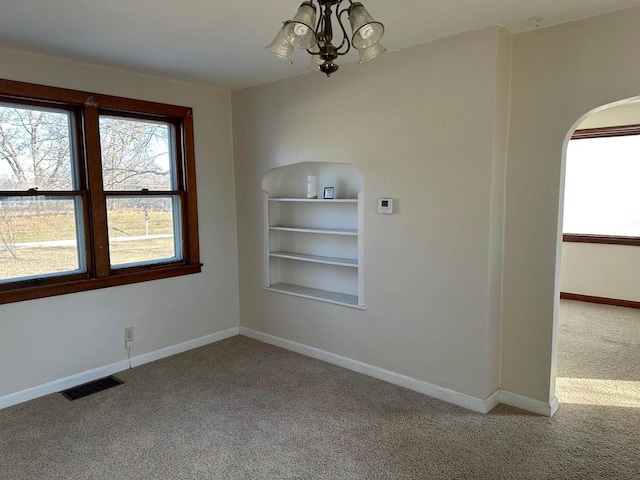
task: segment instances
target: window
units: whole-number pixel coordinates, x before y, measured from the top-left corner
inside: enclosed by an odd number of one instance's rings
[[[0,303],[5,303],[200,272],[200,268],[191,109],[187,108],[9,81],[0,79]]]
[[[576,131],[568,145],[567,156],[563,237],[564,241],[640,245],[640,190],[638,183],[640,176],[640,126],[620,126]]]

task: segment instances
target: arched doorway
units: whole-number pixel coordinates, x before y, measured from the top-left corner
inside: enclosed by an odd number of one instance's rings
[[[567,137],[564,148],[562,189],[560,205],[562,248],[557,260],[560,271],[559,292],[561,299],[557,306],[555,331],[557,355],[556,395],[561,403],[640,408],[640,280],[640,189],[638,183],[640,170],[640,101],[635,98],[601,107],[590,112],[576,123]]]

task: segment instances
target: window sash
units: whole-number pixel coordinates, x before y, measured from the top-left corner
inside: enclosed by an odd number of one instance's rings
[[[110,269],[115,270],[147,268],[152,265],[159,264],[174,264],[182,262],[184,258],[183,250],[184,246],[184,235],[185,235],[182,209],[183,199],[182,192],[173,192],[173,194],[165,192],[147,192],[144,194],[137,193],[127,194],[121,193],[113,195],[111,193],[107,194],[107,201],[111,199],[148,199],[147,201],[151,202],[155,199],[161,199],[168,200],[171,205],[171,225],[172,229],[171,236],[173,243],[173,250],[174,254],[170,257],[156,258],[143,261],[136,261],[117,263],[113,263],[113,247],[114,241],[111,236],[113,226],[109,224],[109,239]],[[147,233],[148,219],[145,219],[145,236]],[[153,207],[151,210],[149,219],[153,218],[154,212]],[[107,202],[107,216],[109,216],[109,205]],[[156,210],[155,215],[159,215]],[[135,235],[136,239],[140,235]],[[144,213],[141,209],[140,213]],[[126,236],[128,232],[124,232]]]
[[[35,194],[31,192],[17,192],[18,194],[8,194],[4,190],[0,194],[0,200],[4,202],[11,202],[13,198],[19,201],[29,198],[42,202],[68,200],[72,202],[74,215],[75,249],[77,260],[77,268],[71,270],[46,272],[10,278],[0,278],[0,291],[14,288],[14,285],[25,286],[33,286],[74,279],[88,277],[90,260],[86,243],[87,226],[86,207],[87,192],[70,191],[66,192],[55,191],[50,194]]]
[[[170,119],[161,119],[146,115],[132,114],[126,115],[120,112],[111,112],[101,109],[99,111],[99,120],[104,119],[118,119],[132,121],[137,121],[152,124],[162,125],[168,127],[167,145],[169,160],[169,188],[158,190],[167,192],[169,191],[184,190],[184,185],[181,166],[183,162],[180,145],[177,137],[176,132],[180,128],[180,124]],[[106,193],[132,191],[129,189],[110,189],[103,185],[103,189]],[[154,190],[145,187],[143,190]],[[101,160],[101,165],[105,166]],[[102,145],[102,136],[101,138],[101,147]],[[104,168],[102,171],[104,176]]]

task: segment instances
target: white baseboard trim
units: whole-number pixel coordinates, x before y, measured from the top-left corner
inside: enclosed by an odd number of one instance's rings
[[[259,341],[270,344],[314,358],[403,387],[449,403],[481,413],[487,413],[499,403],[499,390],[485,400],[448,389],[358,361],[319,349],[243,327],[240,327],[240,334]]]
[[[501,403],[518,408],[531,412],[550,417],[554,415],[558,409],[558,400],[555,396],[549,403],[527,397],[504,390],[502,390],[500,396]]]
[[[129,368],[128,360],[125,360],[76,374],[40,385],[28,388],[24,390],[4,395],[0,397],[0,409],[5,408],[43,396],[54,393],[101,378],[120,372]]]
[[[54,393],[101,378],[129,369],[129,360],[123,360],[111,364],[76,374],[67,377],[12,393],[0,396],[0,409],[5,408],[49,394]],[[135,367],[170,356],[238,335],[239,326],[228,329],[158,350],[137,356],[131,358],[131,366]]]
[[[484,401],[486,407],[486,411],[481,413],[486,413],[490,412],[490,411],[501,403],[501,391],[502,390],[498,389]]]
[[[209,344],[213,343],[235,336],[239,335],[239,327],[233,327],[228,329],[174,345],[167,347],[131,358],[131,363],[132,367],[136,367],[148,363],[170,356],[174,355]]]
[[[234,327],[229,329],[211,334],[131,358],[131,366],[135,367],[235,336],[239,334],[270,344],[377,378],[449,403],[481,413],[487,413],[500,403],[550,417],[557,412],[559,400],[555,397],[548,403],[503,390],[498,390],[485,400],[438,386],[329,352],[243,327]],[[0,409],[5,408],[49,394],[54,393],[129,369],[129,364],[126,359],[118,362],[83,372],[20,391],[0,396]]]

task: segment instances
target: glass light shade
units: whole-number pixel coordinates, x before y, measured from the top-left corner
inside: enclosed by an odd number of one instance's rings
[[[366,48],[360,49],[359,52],[360,58],[359,63],[361,64],[365,63],[386,52],[387,50],[379,41],[371,46]]]
[[[307,68],[308,70],[316,72],[320,72],[319,67],[321,65],[325,62],[324,61],[319,55],[311,55],[311,59],[309,64]]]
[[[316,8],[312,3],[308,2],[302,3],[293,19],[285,24],[284,31],[284,38],[292,45],[297,48],[308,49],[316,44],[316,36],[314,31],[316,16]]]
[[[349,17],[353,34],[352,39],[352,44],[355,48],[360,49],[367,48],[373,45],[380,40],[384,32],[384,28],[383,24],[374,20],[361,3],[355,1],[348,10]]]
[[[265,48],[266,51],[275,57],[291,64],[293,63],[293,56],[294,46],[285,39],[284,34],[284,25],[279,31],[272,42]]]

